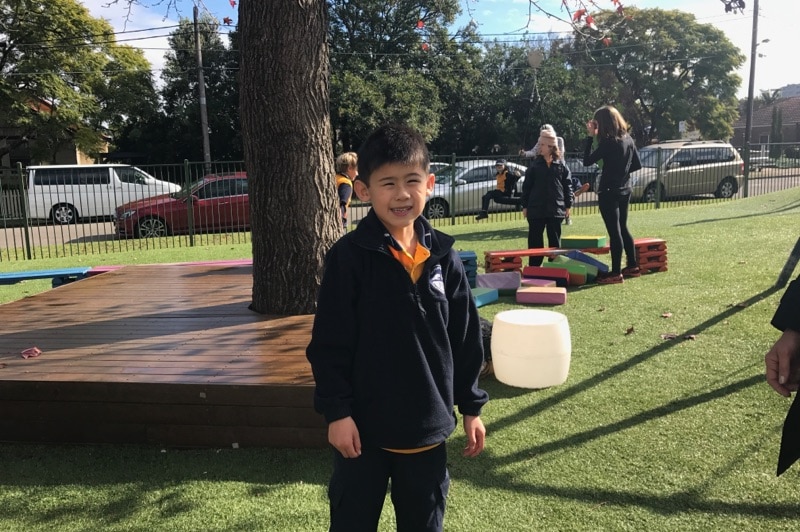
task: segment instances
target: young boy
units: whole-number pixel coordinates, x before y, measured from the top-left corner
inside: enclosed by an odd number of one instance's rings
[[[353,152],[345,152],[337,157],[335,162],[337,193],[339,200],[344,230],[346,231],[347,227],[347,211],[350,203],[353,190],[353,182],[356,178],[358,174],[357,169],[357,154]]]
[[[484,449],[485,429],[479,415],[489,396],[477,386],[483,355],[480,321],[453,238],[433,229],[421,215],[435,178],[429,171],[429,155],[421,134],[404,125],[385,125],[372,133],[358,152],[359,179],[354,184],[359,199],[373,203],[370,211],[356,228],[334,244],[327,256],[308,353],[316,384],[314,404],[328,423],[328,440],[335,449],[333,472],[329,487],[331,531],[376,531],[390,478],[398,531],[441,531],[449,482],[445,441],[456,426],[455,404],[462,415],[467,444],[462,454],[474,458]]]

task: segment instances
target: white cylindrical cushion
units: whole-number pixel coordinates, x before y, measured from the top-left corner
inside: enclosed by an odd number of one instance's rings
[[[558,312],[536,309],[516,309],[498,313],[493,320],[491,343],[492,361],[496,378],[504,384],[526,388],[542,388],[561,384],[565,382],[568,374],[571,356],[571,339],[568,321],[566,316]]]

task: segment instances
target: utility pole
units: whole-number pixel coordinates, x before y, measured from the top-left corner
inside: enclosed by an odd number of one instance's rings
[[[753,9],[753,22],[751,48],[749,83],[746,111],[746,123],[744,137],[744,153],[745,157],[743,197],[748,197],[748,191],[751,162],[751,152],[752,120],[754,97],[754,86],[758,41],[757,34],[758,24],[759,4],[758,0],[754,0]]]
[[[198,18],[198,7],[195,5],[193,9],[195,46],[197,66],[198,86],[198,93],[200,105],[200,112],[203,146],[203,158],[205,165],[205,173],[211,173],[211,161],[206,99],[202,57]]]

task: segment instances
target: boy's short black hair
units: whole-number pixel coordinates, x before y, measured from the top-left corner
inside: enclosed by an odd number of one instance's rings
[[[404,124],[386,124],[373,131],[360,148],[358,152],[358,179],[369,185],[370,176],[378,168],[389,163],[396,163],[421,166],[427,173],[430,162],[430,156],[424,139],[418,131]]]

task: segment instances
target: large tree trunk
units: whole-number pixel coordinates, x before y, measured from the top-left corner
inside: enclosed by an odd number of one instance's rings
[[[329,109],[329,70],[326,34],[328,20],[325,0],[241,0],[239,10],[241,39],[240,104],[245,163],[249,179],[254,277],[251,309],[261,313],[280,315],[313,314],[325,253],[341,234],[341,223],[335,190]]]

